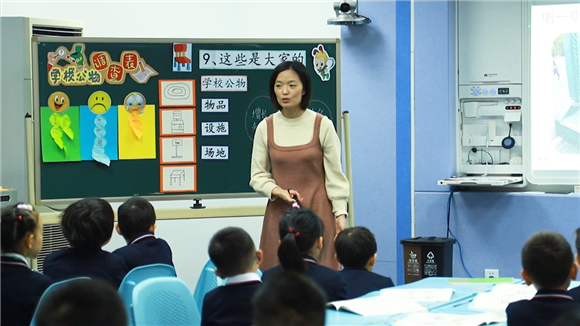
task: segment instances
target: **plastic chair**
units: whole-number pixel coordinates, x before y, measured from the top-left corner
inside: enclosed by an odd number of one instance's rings
[[[197,305],[199,311],[202,312],[203,301],[206,294],[210,291],[219,286],[225,285],[225,280],[215,274],[216,267],[212,261],[208,260],[205,265],[201,273],[195,288],[194,292],[193,297]]]
[[[219,286],[222,286],[226,284],[226,279],[223,279],[215,274],[216,267],[210,258],[206,263],[201,273],[196,286],[193,296],[197,305],[199,311],[202,312],[203,303],[205,295],[210,291]],[[262,273],[258,268],[257,273],[261,279]]]
[[[145,280],[157,277],[176,277],[175,267],[165,264],[152,264],[136,267],[127,273],[119,287],[118,292],[121,297],[126,310],[129,323],[130,326],[136,325],[133,319],[132,306],[133,292],[136,285]]]
[[[48,297],[48,295],[56,289],[71,282],[79,280],[89,280],[92,278],[88,277],[76,277],[78,278],[74,278],[61,281],[57,282],[54,283],[47,288],[40,298],[33,316],[30,326],[36,326],[37,322],[36,320],[37,318],[38,309],[42,304],[44,300]]]
[[[158,326],[169,325],[200,325],[201,321],[201,316],[189,289],[185,282],[176,277],[159,277],[146,280],[136,285],[133,294],[133,308],[135,325],[154,325]]]

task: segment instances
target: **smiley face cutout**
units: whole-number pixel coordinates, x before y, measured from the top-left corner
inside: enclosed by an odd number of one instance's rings
[[[65,93],[58,91],[51,94],[48,99],[48,105],[52,111],[56,112],[57,113],[61,113],[65,112],[68,108],[70,104],[69,98],[68,97]]]
[[[101,91],[96,91],[91,94],[88,100],[88,104],[89,108],[93,113],[98,114],[103,114],[107,112],[110,108],[111,104],[111,99],[107,92]]]
[[[141,93],[137,92],[130,92],[124,100],[125,108],[129,113],[135,113],[133,112],[140,114],[144,113],[144,109],[146,104],[145,98]]]

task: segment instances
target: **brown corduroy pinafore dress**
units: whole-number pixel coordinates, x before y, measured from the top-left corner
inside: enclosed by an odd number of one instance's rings
[[[332,212],[332,205],[327,195],[325,185],[324,157],[319,138],[320,127],[322,116],[318,113],[315,120],[313,138],[308,144],[294,146],[279,146],[274,143],[274,128],[272,115],[266,118],[267,124],[268,150],[272,168],[272,176],[278,185],[284,189],[293,189],[299,192],[303,198],[302,205],[312,210],[320,217],[324,225],[324,246],[318,264],[337,270],[340,268],[335,256],[334,242],[335,232],[335,218]],[[261,238],[260,247],[264,254],[263,261],[259,267],[263,271],[278,265],[277,251],[279,244],[279,222],[283,214],[291,206],[283,200],[278,199],[268,202],[265,213]]]

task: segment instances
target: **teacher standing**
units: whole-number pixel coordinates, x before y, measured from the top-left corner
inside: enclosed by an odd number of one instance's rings
[[[349,195],[349,183],[342,171],[341,162],[341,144],[332,122],[326,117],[307,108],[312,94],[312,82],[306,67],[298,61],[285,61],[277,66],[270,77],[269,88],[271,102],[278,111],[260,122],[255,132],[252,155],[250,184],[256,192],[269,198],[264,217],[260,247],[265,255],[259,269],[265,270],[278,265],[277,251],[280,241],[278,227],[282,215],[296,201],[291,196],[296,196],[304,206],[314,211],[324,223],[324,246],[318,263],[337,270],[340,266],[335,257],[334,240],[337,233],[346,228],[346,201]]]

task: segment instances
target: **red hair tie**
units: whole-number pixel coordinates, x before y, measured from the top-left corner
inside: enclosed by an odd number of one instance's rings
[[[290,233],[294,234],[295,238],[296,237],[300,234],[299,232],[295,232],[290,226],[288,229]]]
[[[18,219],[21,220],[23,219],[22,215],[18,215]]]

